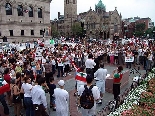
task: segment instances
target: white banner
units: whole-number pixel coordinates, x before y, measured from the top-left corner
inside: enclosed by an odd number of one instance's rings
[[[125,62],[134,62],[134,57],[133,56],[131,57],[125,57]]]

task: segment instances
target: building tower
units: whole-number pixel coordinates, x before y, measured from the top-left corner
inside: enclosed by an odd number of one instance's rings
[[[66,28],[65,33],[67,33],[66,37],[70,35],[71,35],[72,31],[71,33],[71,28],[73,24],[74,21],[77,20],[77,0],[64,0],[64,19],[65,27],[63,28]]]
[[[102,14],[106,12],[106,8],[104,4],[103,5],[102,0],[99,0],[98,4],[96,5],[95,6],[95,11],[100,14]]]

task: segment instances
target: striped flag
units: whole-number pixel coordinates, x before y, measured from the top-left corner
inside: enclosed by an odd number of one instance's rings
[[[10,90],[10,86],[11,85],[7,84],[0,87],[0,95]]]
[[[75,79],[79,81],[86,82],[86,73],[81,72],[77,72],[76,77],[75,75]]]

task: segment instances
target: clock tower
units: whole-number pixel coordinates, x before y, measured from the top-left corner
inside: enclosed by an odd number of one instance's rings
[[[71,33],[71,28],[73,24],[74,21],[77,20],[77,0],[64,0],[64,18],[65,22],[64,20],[65,24],[65,28],[66,28],[65,32],[68,33],[68,37]]]
[[[64,0],[64,15],[65,19],[70,18],[75,18],[73,19],[77,18],[77,0]]]

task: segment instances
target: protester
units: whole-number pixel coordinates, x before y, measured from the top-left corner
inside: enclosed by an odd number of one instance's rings
[[[12,86],[12,95],[14,106],[14,112],[15,116],[20,116],[21,115],[20,110],[21,112],[21,102],[20,91],[19,86],[20,78],[18,77],[16,77],[16,79]]]
[[[100,67],[94,74],[94,77],[97,77],[95,78],[96,82],[96,86],[99,88],[100,92],[100,99],[98,103],[98,104],[102,104],[103,95],[105,92],[105,84],[107,72],[107,69],[104,69],[104,64],[102,63],[101,62]]]
[[[24,82],[25,81],[22,85],[21,89],[21,93],[24,93],[24,103],[26,107],[26,116],[34,116],[34,112],[32,100],[31,93],[32,87],[31,82],[31,78],[27,76],[27,77],[24,78]]]
[[[93,86],[92,84],[94,79],[92,75],[87,75],[86,80],[87,84],[82,86],[80,86],[78,93],[79,98],[79,102],[78,102],[81,107],[82,116],[91,116],[96,115],[96,101],[99,100],[100,96],[100,92],[97,86]],[[87,95],[87,94],[89,90],[89,94],[92,96],[84,96]],[[90,104],[90,102],[92,102],[91,106],[89,106]],[[82,106],[88,106],[88,108],[84,107]],[[87,100],[89,101],[87,104]],[[89,98],[91,99],[88,99]],[[81,102],[82,101],[84,102]]]
[[[60,88],[56,88],[54,91],[55,102],[56,106],[56,112],[57,116],[68,116],[69,114],[69,104],[68,106],[69,100],[69,94],[64,88],[65,83],[64,80],[60,80],[58,83],[58,84]]]
[[[122,70],[124,69],[122,68],[124,67],[120,66],[118,68],[113,71],[113,89],[114,99],[117,100],[119,93],[120,95],[120,90],[121,80],[123,76]]]
[[[39,78],[37,81],[38,85],[36,85],[32,88],[31,92],[33,104],[34,112],[35,115],[33,116],[48,116],[47,111],[46,113],[47,107],[47,102],[45,94],[45,92],[42,87],[45,86],[46,86],[45,78]]]
[[[96,64],[93,59],[93,55],[91,53],[90,55],[89,53],[88,58],[85,63],[86,69],[86,73],[89,74],[91,74],[94,78],[94,74],[93,69]]]
[[[10,70],[11,69],[7,68],[4,70],[4,79],[10,86],[11,83]],[[8,105],[11,106],[12,106],[11,95],[11,90],[7,92],[7,97]]]
[[[50,108],[53,108],[53,111],[56,111],[55,99],[54,94],[54,89],[56,89],[56,85],[54,83],[54,78],[52,76],[49,80],[50,83],[48,85],[50,97]]]
[[[9,110],[8,106],[6,102],[4,93],[0,94],[0,101],[3,106],[4,110],[4,114],[7,115],[9,115]],[[4,79],[2,78],[2,74],[0,74],[0,86],[1,88],[4,84],[3,85]]]

